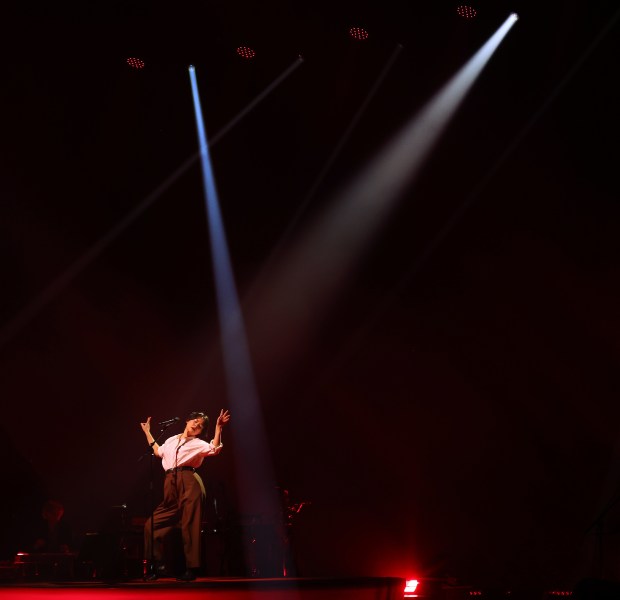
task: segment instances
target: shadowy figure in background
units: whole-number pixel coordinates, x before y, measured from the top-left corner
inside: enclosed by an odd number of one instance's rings
[[[294,526],[300,513],[304,507],[310,505],[311,501],[306,501],[292,502],[290,494],[288,490],[281,487],[275,487],[276,491],[279,493],[280,499],[281,513],[279,527],[279,533],[282,545],[281,570],[281,576],[286,577],[297,576],[297,569],[293,553],[293,538]]]
[[[70,526],[64,518],[64,506],[58,500],[47,500],[43,506],[41,512],[41,519],[34,530],[32,549],[33,552],[44,553],[70,553],[73,548],[72,530]]]

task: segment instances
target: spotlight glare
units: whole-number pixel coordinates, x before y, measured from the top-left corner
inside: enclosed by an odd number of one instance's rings
[[[134,57],[129,57],[126,61],[128,65],[132,68],[137,69],[141,69],[145,67],[145,63],[142,59]]]
[[[350,36],[355,39],[361,41],[368,39],[369,35],[368,31],[360,27],[351,27],[349,31]]]
[[[406,580],[406,583],[404,591],[404,598],[418,597],[415,593],[417,588],[419,584],[418,580],[412,579],[414,580]]]
[[[236,51],[239,56],[245,59],[251,59],[255,57],[256,53],[252,48],[244,46],[239,46],[241,47],[237,47]]]
[[[466,19],[473,19],[477,15],[477,11],[474,7],[466,5],[458,6],[456,10],[459,15],[460,16]]]

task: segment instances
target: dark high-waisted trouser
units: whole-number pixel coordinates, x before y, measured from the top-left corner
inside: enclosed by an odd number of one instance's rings
[[[184,471],[167,472],[164,483],[164,498],[161,504],[154,510],[152,521],[150,517],[146,522],[144,531],[145,555],[146,560],[151,560],[151,550],[153,550],[152,556],[156,562],[162,562],[164,555],[164,542],[166,537],[172,529],[180,525],[187,568],[198,568],[200,564],[201,527],[203,503],[205,494],[203,482],[198,474],[189,470]],[[151,549],[151,525],[154,531],[153,539],[155,545]]]

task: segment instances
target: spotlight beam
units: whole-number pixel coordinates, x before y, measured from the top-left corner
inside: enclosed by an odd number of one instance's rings
[[[262,342],[260,358],[266,362],[265,368],[282,368],[282,363],[291,360],[295,348],[306,346],[318,320],[326,311],[329,304],[346,283],[362,253],[390,214],[405,187],[414,179],[480,73],[518,17],[513,13],[477,52],[427,104],[381,153],[335,200],[330,210],[318,220],[280,262],[258,292],[252,315],[253,334]],[[277,323],[278,333],[273,332]]]
[[[492,180],[496,174],[526,138],[584,65],[599,45],[617,24],[620,20],[620,8],[600,31],[568,71],[557,84],[520,131],[516,135],[474,188],[427,245],[419,256],[408,270],[385,296],[383,300],[364,321],[364,325],[350,341],[348,346],[350,352],[359,346],[368,333],[378,321],[390,308],[402,289],[411,284],[437,250],[450,235]],[[339,362],[345,359],[341,358]]]
[[[48,305],[77,277],[95,260],[134,222],[179,179],[200,159],[200,152],[196,152],[185,161],[139,204],[95,242],[38,294],[3,325],[0,331],[0,348],[6,344],[41,312]],[[298,67],[302,64],[303,58],[299,57],[260,94],[212,138],[210,144],[211,148],[220,140],[252,110],[276,88]]]
[[[236,428],[241,434],[234,438],[236,459],[238,463],[236,471],[240,502],[245,514],[272,514],[277,505],[274,474],[250,357],[243,319],[237,291],[209,153],[195,69],[190,65],[189,70],[196,122],[211,250],[226,379],[231,409],[236,421]]]
[[[340,155],[342,151],[365,112],[402,50],[403,46],[399,44],[393,52],[375,82],[332,152],[307,193],[286,230],[272,251],[270,256],[263,267],[264,270],[290,238],[298,223],[308,207],[329,172]]]

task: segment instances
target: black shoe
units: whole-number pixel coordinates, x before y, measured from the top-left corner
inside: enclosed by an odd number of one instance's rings
[[[146,575],[143,577],[144,581],[155,581],[162,577],[171,577],[167,570],[166,566],[163,564],[159,564]]]
[[[196,579],[196,575],[194,571],[191,569],[187,569],[184,573],[176,578],[177,581],[181,581],[188,582],[194,581]]]

